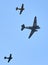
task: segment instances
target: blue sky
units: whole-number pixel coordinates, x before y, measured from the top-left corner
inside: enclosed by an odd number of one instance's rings
[[[31,0],[33,1],[29,0],[1,0],[0,3],[0,65],[2,64],[3,65],[48,65],[48,0]],[[31,30],[27,30],[21,31],[21,26],[23,23],[27,26],[31,26],[33,24],[34,16],[37,16],[37,22],[40,27],[41,28],[37,31],[39,32],[34,33],[32,37],[29,39],[28,38],[30,31]],[[22,2],[24,5],[25,10],[23,11],[21,15],[19,15],[19,11],[16,11],[16,7],[19,6],[17,7],[21,7]],[[7,63],[7,60],[4,60],[4,56],[9,56],[10,52],[11,54],[12,52],[13,58],[10,62],[11,63]]]

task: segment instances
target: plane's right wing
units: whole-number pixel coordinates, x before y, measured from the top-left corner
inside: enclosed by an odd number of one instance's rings
[[[22,4],[21,8],[25,7],[24,6],[24,4]]]
[[[12,58],[12,55],[11,53],[8,59],[8,63]]]
[[[33,26],[37,26],[37,17],[35,16],[33,24]]]
[[[30,34],[28,38],[30,38],[32,36],[35,31],[33,29],[30,33]]]

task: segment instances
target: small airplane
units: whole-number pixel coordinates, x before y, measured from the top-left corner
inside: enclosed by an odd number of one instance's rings
[[[31,30],[30,34],[28,38],[30,38],[33,34],[35,32],[39,30],[36,30],[41,28],[37,25],[37,17],[35,15],[34,19],[33,26],[24,27],[26,26],[24,25],[25,24],[21,25],[21,31],[25,30],[24,29],[24,28],[29,29]]]
[[[4,57],[4,59],[8,59],[8,61],[9,63],[12,58],[12,54],[11,53],[9,57]]]
[[[20,14],[23,12],[24,8],[24,4],[22,4],[21,8],[16,7],[16,10],[20,10]]]

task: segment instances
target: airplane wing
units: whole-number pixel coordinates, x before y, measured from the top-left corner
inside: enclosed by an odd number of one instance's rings
[[[24,5],[23,3],[21,7],[20,14],[21,14],[23,10],[22,10],[24,6]]]
[[[36,30],[32,30],[30,33],[30,34],[28,38],[30,38],[33,34],[35,31]]]
[[[8,59],[8,63],[12,58],[12,55],[11,53]]]
[[[22,4],[21,8],[25,7],[24,6],[24,4]]]
[[[20,14],[21,14],[23,10],[20,10]]]
[[[9,57],[8,62],[11,60]]]
[[[37,17],[35,16],[33,24],[33,26],[37,26]]]

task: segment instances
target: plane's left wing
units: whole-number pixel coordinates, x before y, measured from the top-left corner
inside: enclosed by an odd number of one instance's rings
[[[23,10],[20,10],[20,14],[21,14]]]
[[[10,60],[12,59],[8,59],[8,63]]]
[[[33,29],[30,33],[30,34],[28,38],[30,38],[32,36],[35,31]]]

